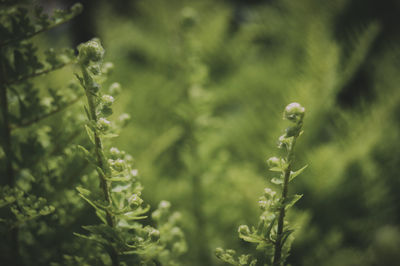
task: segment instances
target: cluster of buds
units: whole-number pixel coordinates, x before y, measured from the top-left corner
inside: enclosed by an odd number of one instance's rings
[[[87,66],[91,62],[97,63],[102,61],[104,54],[104,49],[101,44],[99,40],[95,38],[85,43],[79,45],[78,47],[79,57],[78,57],[80,64]]]

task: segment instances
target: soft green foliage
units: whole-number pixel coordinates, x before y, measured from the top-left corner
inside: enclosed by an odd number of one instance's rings
[[[44,253],[42,247],[35,244],[45,235],[54,237],[58,234],[53,231],[56,224],[67,226],[69,222],[58,215],[72,202],[55,201],[57,197],[63,197],[67,191],[57,191],[57,187],[64,187],[64,182],[60,177],[66,174],[71,164],[75,164],[79,170],[83,165],[76,161],[72,155],[70,143],[61,141],[53,146],[54,139],[76,139],[76,130],[74,123],[60,132],[59,123],[44,123],[43,120],[49,119],[73,104],[78,100],[81,94],[77,92],[77,85],[72,83],[65,88],[37,88],[31,80],[75,62],[74,50],[64,49],[56,52],[52,48],[45,51],[43,56],[39,56],[38,49],[30,38],[68,21],[80,13],[83,7],[79,4],[75,5],[68,11],[57,10],[51,18],[39,6],[33,9],[15,2],[1,2],[0,23],[1,39],[0,43],[1,137],[0,160],[1,192],[0,196],[1,234],[3,238],[1,246],[1,261],[7,265],[25,264],[34,261],[38,264],[46,264],[50,258],[54,259],[54,250]],[[76,114],[66,113],[65,119],[58,119],[61,124]],[[35,259],[37,253],[43,255]],[[43,217],[51,214],[51,218]],[[78,118],[75,124],[79,124]]]
[[[169,209],[171,204],[165,201],[161,202],[159,208],[153,215],[162,231],[148,225],[144,226],[136,221],[146,219],[150,206],[144,203],[141,197],[142,187],[137,177],[137,170],[132,168],[132,157],[124,152],[114,147],[106,149],[104,144],[107,139],[115,137],[116,126],[107,119],[112,113],[113,95],[102,94],[101,83],[105,81],[102,66],[104,50],[98,39],[94,39],[78,46],[78,64],[81,69],[81,75],[76,75],[84,89],[87,101],[85,108],[88,121],[85,126],[89,138],[92,144],[92,153],[82,146],[78,146],[86,159],[97,173],[101,189],[77,187],[80,196],[91,205],[102,223],[97,225],[84,226],[83,228],[88,231],[89,235],[76,234],[77,236],[94,241],[102,245],[110,257],[112,266],[119,265],[123,262],[128,265],[136,265],[140,264],[151,265],[156,264],[157,259],[167,265],[176,264],[175,259],[185,251],[185,242],[183,234],[176,225],[176,218],[170,217]]]
[[[305,110],[299,103],[291,103],[285,108],[283,117],[294,124],[287,127],[284,134],[279,137],[278,147],[286,151],[286,158],[271,157],[267,161],[270,171],[281,173],[280,176],[272,178],[271,182],[281,187],[278,195],[275,191],[265,187],[263,196],[261,196],[258,203],[262,213],[256,226],[252,226],[251,229],[246,225],[241,225],[238,229],[239,237],[247,242],[257,244],[257,250],[261,250],[265,253],[266,257],[264,265],[284,265],[286,259],[289,254],[291,241],[290,236],[293,231],[289,226],[285,219],[286,213],[302,196],[296,194],[292,196],[288,196],[288,191],[289,183],[304,170],[306,166],[296,171],[292,171],[294,155],[294,147],[299,136],[303,133],[302,129]],[[257,260],[252,258],[250,254],[235,257],[236,252],[233,250],[225,250],[218,248],[216,251],[216,256],[223,261],[232,265],[256,265]]]
[[[281,111],[287,103],[297,101],[308,108],[304,124],[306,132],[296,145],[293,173],[308,163],[306,179],[293,174],[288,195],[305,194],[284,216],[289,223],[283,229],[294,229],[283,246],[284,251],[291,246],[286,265],[340,266],[344,265],[395,266],[399,264],[400,207],[399,180],[400,95],[398,1],[359,1],[281,0],[277,1],[207,0],[86,1],[85,11],[70,23],[59,25],[73,16],[75,11],[55,12],[51,9],[68,1],[0,0],[0,89],[6,96],[0,95],[0,204],[0,265],[111,265],[110,254],[104,249],[114,245],[111,238],[104,244],[78,237],[72,233],[88,237],[104,233],[108,227],[97,215],[95,209],[78,194],[103,208],[105,200],[97,169],[93,127],[101,132],[105,160],[112,173],[128,168],[140,170],[142,207],[151,206],[146,218],[131,222],[139,225],[140,233],[146,226],[159,230],[160,236],[154,248],[137,257],[148,257],[162,265],[225,265],[213,253],[216,247],[229,247],[223,258],[245,265],[257,260],[256,266],[269,261],[264,250],[257,250],[258,243],[246,242],[235,233],[240,225],[242,236],[254,238],[252,225],[260,218],[260,208],[256,203],[265,186],[265,163],[261,159],[267,154],[276,154],[270,162],[280,168],[286,152],[276,153],[276,138],[290,121],[281,121]],[[103,56],[116,64],[111,76],[121,84],[104,79],[112,69],[110,62],[88,70],[100,86],[96,103],[99,120],[97,124],[89,123],[83,105],[85,93],[73,73],[82,76],[80,67],[75,65],[77,51],[65,50],[72,43],[85,42],[94,36],[100,37],[107,52]],[[279,199],[283,181],[279,172],[272,172],[270,188]],[[112,195],[126,195],[125,181],[111,181]],[[45,3],[44,13],[33,7],[33,2]],[[135,255],[121,255],[122,264]],[[149,239],[149,232],[145,232],[143,239]],[[184,233],[188,245],[182,243]],[[293,128],[288,134],[297,134]]]

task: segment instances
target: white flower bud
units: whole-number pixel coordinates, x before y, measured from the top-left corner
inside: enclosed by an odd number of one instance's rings
[[[122,88],[121,90],[121,85],[119,83],[115,82],[111,84],[108,90],[108,92],[112,95],[117,95],[121,92]]]
[[[104,118],[100,118],[97,123],[98,124],[98,128],[103,131],[106,131],[108,128],[109,130],[109,128],[111,124],[111,122]]]
[[[159,205],[159,209],[169,209],[171,207],[171,203],[167,201],[164,200],[160,202]]]
[[[113,97],[110,95],[103,95],[101,99],[102,99],[102,103],[105,105],[110,106],[112,105],[114,101],[114,97]]]
[[[293,102],[295,103],[289,103],[291,104],[287,105],[284,111],[284,118],[288,120],[293,122],[297,122],[301,120],[304,116],[305,110],[304,106],[303,108],[299,103]]]

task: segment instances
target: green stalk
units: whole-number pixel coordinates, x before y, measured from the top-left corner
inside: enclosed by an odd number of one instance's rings
[[[287,155],[286,160],[288,164],[287,168],[285,169],[284,176],[283,188],[281,198],[281,207],[279,213],[277,229],[277,238],[274,244],[274,249],[273,266],[277,266],[281,265],[280,263],[282,250],[282,246],[281,242],[284,225],[285,211],[285,207],[284,202],[287,202],[288,187],[290,175],[292,167],[293,155],[294,147],[298,136],[294,136],[291,144],[288,150],[288,154]]]
[[[96,115],[95,98],[96,96],[88,87],[91,82],[91,78],[85,66],[80,66],[83,74],[83,78],[85,82],[85,92],[88,104],[89,110],[90,120],[96,125],[98,121],[97,113]],[[95,150],[97,164],[104,174],[108,173],[107,164],[104,158],[103,147],[102,142],[97,129],[93,129],[94,134]],[[110,188],[109,184],[104,175],[99,174],[100,186],[103,192],[104,197],[109,206],[113,205],[112,204],[112,200],[110,194]],[[119,266],[120,264],[117,250],[112,246],[107,250],[112,261],[112,266]],[[106,209],[106,217],[107,225],[114,228],[115,226],[115,219],[113,215]]]

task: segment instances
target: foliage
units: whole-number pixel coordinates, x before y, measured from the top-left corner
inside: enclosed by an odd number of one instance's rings
[[[38,77],[62,68],[74,62],[75,58],[73,50],[65,49],[58,51],[49,48],[42,57],[38,55],[38,50],[31,38],[38,34],[49,30],[70,20],[81,12],[83,6],[76,4],[68,11],[56,10],[51,17],[44,13],[42,8],[38,7],[32,9],[27,6],[12,2],[3,1],[1,5],[0,22],[0,30],[2,38],[0,44],[1,131],[1,186],[1,234],[5,237],[1,245],[1,261],[8,265],[17,265],[35,261],[39,264],[44,263],[55,254],[51,251],[46,253],[35,241],[40,241],[44,233],[54,237],[58,234],[53,231],[56,225],[68,225],[64,218],[57,216],[72,202],[54,201],[58,197],[63,197],[68,191],[57,191],[57,188],[65,186],[65,181],[59,177],[67,174],[71,163],[76,165],[78,170],[84,166],[74,160],[69,142],[60,142],[53,144],[56,139],[76,139],[76,124],[79,124],[79,119],[67,129],[60,132],[59,123],[43,123],[43,120],[48,119],[74,104],[82,94],[76,92],[77,85],[72,83],[66,88],[58,88],[38,89],[33,82],[33,78]],[[66,113],[66,117],[76,117],[76,114]],[[44,255],[36,259],[38,251]],[[52,214],[51,218],[43,217]]]
[[[75,11],[52,12],[53,7],[67,3],[63,1],[0,0],[0,104],[0,205],[0,233],[4,238],[0,245],[0,265],[110,265],[112,260],[106,250],[112,247],[122,248],[106,232],[112,232],[82,196],[103,208],[105,200],[97,169],[96,149],[90,139],[96,129],[100,130],[105,161],[112,174],[140,169],[142,207],[150,206],[145,219],[128,222],[136,225],[151,248],[136,257],[164,265],[223,265],[212,253],[216,247],[228,247],[235,251],[236,263],[249,264],[254,258],[259,266],[268,261],[266,253],[233,233],[241,225],[252,224],[261,216],[256,202],[265,183],[265,166],[261,159],[265,154],[275,154],[275,136],[282,134],[280,112],[288,102],[300,102],[307,107],[307,119],[303,122],[306,133],[296,145],[296,158],[292,169],[300,169],[307,161],[307,176],[290,183],[290,191],[305,195],[285,215],[291,229],[295,229],[282,248],[291,249],[285,263],[292,265],[398,265],[400,218],[398,166],[399,162],[399,72],[398,5],[396,1],[320,1],[316,0],[244,1],[179,0],[113,1],[85,1],[85,10],[68,24]],[[62,48],[72,42],[85,42],[94,36],[100,37],[106,50],[105,59],[114,62],[113,78],[121,83],[112,83],[105,73],[112,70],[107,62],[98,69],[91,67],[89,73],[100,86],[95,102],[100,124],[89,122],[81,99],[87,96],[72,73],[82,73],[75,50]],[[153,242],[144,228],[154,228],[160,232],[159,240]],[[120,195],[115,189],[126,181],[110,181],[110,195]],[[135,255],[119,255],[122,264],[134,260]],[[111,148],[116,146],[125,149],[113,160]],[[128,230],[127,239],[122,238],[121,245],[132,240],[133,230]],[[90,237],[107,238],[104,244],[85,239]],[[43,12],[32,6],[33,1],[45,4]],[[280,191],[281,184],[271,183],[271,191]],[[249,225],[250,234],[242,227],[243,236],[255,237]],[[120,158],[126,170],[117,173]],[[121,196],[135,189],[121,187]],[[84,147],[92,160],[88,162],[84,151],[78,145]],[[237,258],[236,254],[252,254],[247,256]],[[140,184],[136,175],[132,184]]]
[[[293,160],[294,156],[294,147],[299,136],[303,133],[302,129],[305,110],[299,103],[291,103],[285,109],[284,114],[284,118],[295,124],[285,129],[285,133],[279,138],[278,147],[287,151],[286,158],[271,157],[266,161],[271,171],[280,173],[280,176],[272,178],[271,182],[281,187],[280,196],[274,191],[269,188],[264,188],[264,194],[259,200],[259,206],[263,212],[260,216],[257,227],[252,226],[250,230],[247,225],[241,225],[238,230],[239,237],[247,242],[257,244],[257,250],[262,250],[266,255],[266,260],[264,265],[284,265],[286,259],[289,254],[290,248],[289,238],[293,231],[293,229],[288,228],[288,223],[285,219],[285,213],[303,196],[296,194],[292,196],[288,196],[288,187],[290,182],[296,177],[303,172],[307,165],[296,171],[292,171]],[[242,255],[235,259],[235,250],[229,250],[225,251],[221,248],[217,248],[216,253],[217,257],[223,261],[233,265],[256,265],[257,260],[251,258],[251,255]]]
[[[87,102],[85,109],[88,121],[85,126],[89,138],[93,146],[92,153],[82,146],[79,147],[87,161],[92,164],[98,175],[100,186],[100,191],[90,188],[77,187],[80,196],[92,206],[102,223],[98,225],[83,226],[88,231],[89,235],[76,234],[77,236],[94,241],[102,245],[110,257],[112,265],[119,265],[123,262],[129,265],[141,264],[150,265],[156,264],[157,257],[161,256],[161,261],[168,265],[176,264],[172,260],[185,251],[185,245],[184,238],[176,224],[175,219],[169,220],[169,202],[162,202],[155,216],[160,227],[173,228],[174,232],[164,231],[164,239],[160,241],[160,231],[148,225],[144,226],[136,221],[145,219],[151,206],[145,205],[141,197],[142,187],[137,178],[137,170],[132,168],[132,157],[119,149],[112,147],[106,152],[103,144],[105,140],[116,136],[114,125],[107,119],[113,112],[111,107],[114,101],[114,96],[102,93],[100,89],[101,84],[104,80],[102,65],[104,50],[99,41],[95,39],[79,46],[78,63],[81,69],[81,75],[76,75],[85,91]],[[125,116],[121,115],[118,122],[123,122]],[[164,249],[169,245],[173,245],[169,251]],[[169,234],[175,234],[168,242]]]

